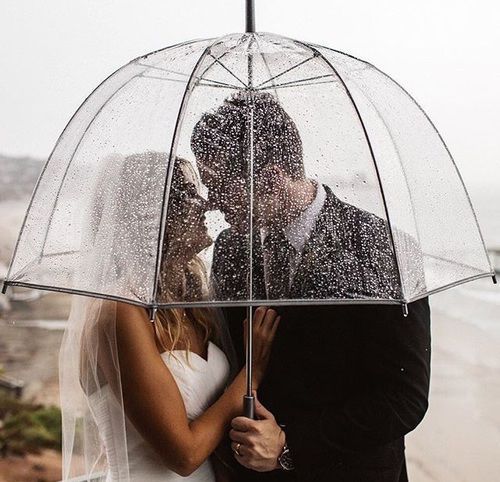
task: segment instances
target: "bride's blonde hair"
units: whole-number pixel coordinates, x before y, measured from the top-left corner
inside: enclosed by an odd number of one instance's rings
[[[180,345],[189,353],[191,345],[188,329],[190,325],[203,334],[203,343],[206,344],[210,340],[217,341],[218,335],[215,310],[208,308],[181,308],[159,309],[154,322],[154,330],[157,343],[165,352],[175,350],[176,346]],[[203,261],[196,254],[186,265],[182,271],[182,275],[175,296],[168,288],[167,273],[161,272],[159,287],[159,298],[164,302],[178,301],[182,300],[189,301],[201,301],[206,297],[204,288],[208,285],[208,278]],[[186,171],[196,174],[190,162],[182,158],[176,158],[174,168],[172,188],[172,196],[176,195],[176,190],[182,189],[180,184]],[[167,239],[163,252],[168,256],[169,248]]]
[[[218,332],[215,320],[215,312],[209,308],[194,308],[181,308],[159,309],[153,324],[156,340],[161,348],[166,351],[173,351],[179,344],[189,353],[191,345],[188,329],[189,325],[193,326],[203,334],[203,343],[205,344],[210,340],[216,341],[218,337]],[[207,277],[203,264],[196,255],[187,265],[183,273],[181,284],[182,288],[181,299],[201,300],[203,295],[202,287],[206,282]],[[166,289],[161,297],[165,302],[172,301],[173,295]]]

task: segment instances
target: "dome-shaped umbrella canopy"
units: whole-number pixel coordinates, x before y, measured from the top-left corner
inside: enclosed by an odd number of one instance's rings
[[[465,281],[494,275],[465,186],[444,142],[424,112],[404,89],[373,65],[332,49],[269,34],[251,33],[183,43],[137,58],[111,75],[84,102],[64,130],[42,172],[31,201],[5,284],[109,297],[152,307],[186,304],[257,304],[264,299],[273,303],[408,302]],[[286,258],[294,260],[284,279],[273,249],[265,244],[282,227],[278,245],[288,244]],[[179,270],[185,274],[181,290],[173,280]]]

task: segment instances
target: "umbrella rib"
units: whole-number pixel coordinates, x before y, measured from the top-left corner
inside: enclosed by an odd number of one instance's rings
[[[272,79],[273,75],[268,62],[265,56],[263,51],[261,50],[260,45],[258,38],[259,37],[255,37],[255,41],[258,47],[258,51],[261,57],[269,75]],[[278,94],[275,89],[275,94],[278,99],[279,99]],[[272,89],[275,85],[273,82],[273,86],[268,88]],[[254,90],[258,90],[260,89],[256,89]]]
[[[248,88],[249,87],[224,64],[217,58],[211,53],[208,54],[214,59],[215,63],[217,63],[221,65],[225,70],[237,80],[246,88]]]
[[[168,81],[180,83],[185,83],[185,81],[180,79],[175,79],[162,77],[153,75],[141,74],[137,77],[147,78],[157,80]]]
[[[310,57],[306,59],[305,59],[293,66],[285,70],[266,80],[262,82],[255,87],[257,89],[262,86],[271,81],[293,70],[299,67],[309,61],[313,59],[318,55],[315,54]]]
[[[235,85],[219,81],[207,78],[199,77],[197,77],[198,81],[198,84],[203,81],[205,81],[210,82],[214,84],[218,84],[221,87],[231,88],[234,89],[239,89],[241,88]]]
[[[198,82],[197,85],[200,86],[205,86],[209,87],[225,89],[238,90],[242,90],[242,88],[237,86],[235,86],[228,84],[217,84],[206,82]]]
[[[160,67],[159,67],[155,65],[151,65],[145,64],[139,62],[136,64],[147,68],[175,74],[181,76],[189,78],[189,74],[185,74],[185,73],[173,70]]]
[[[419,246],[421,246],[420,232],[415,211],[415,206],[413,196],[408,179],[407,173],[404,167],[402,162],[400,161],[401,172],[403,176],[407,192],[409,197],[413,219],[414,226]],[[399,159],[403,159],[401,155],[400,150],[388,125],[385,119],[381,114],[378,107],[374,103],[370,98],[369,100],[363,92],[364,97],[370,104],[380,120],[384,127],[395,151]]]
[[[448,154],[466,194],[467,199],[474,218],[477,230],[483,245],[483,248],[491,269],[492,269],[491,261],[489,259],[488,253],[482,232],[481,231],[476,213],[473,206],[462,176],[459,170],[448,146],[437,127],[427,113],[416,99],[397,81],[394,78],[371,63],[358,58],[352,55],[336,49],[326,48],[329,50],[358,61],[372,68],[391,81],[405,93],[413,102],[430,124],[440,139],[444,147]]]
[[[309,82],[316,80],[328,77],[336,77],[332,74],[326,74],[324,75],[306,78],[294,81],[291,81],[279,84],[274,84],[276,85],[266,87],[262,87],[255,90],[262,90],[280,87],[285,87],[299,85],[297,86],[316,84],[313,82]],[[329,81],[327,82],[319,82],[322,83],[333,83],[333,81]]]
[[[200,78],[204,78],[205,73],[212,68],[212,67],[216,62],[214,61],[208,65],[200,75]],[[231,48],[231,49],[226,51],[221,55],[216,59],[220,59],[224,57],[225,56],[236,47],[236,45]],[[214,57],[213,54],[212,57]]]
[[[240,89],[240,87],[235,86],[228,84],[223,83],[219,83],[201,82],[199,81],[197,85],[202,86],[207,86],[211,87],[220,88]],[[176,82],[185,84],[185,80],[166,78],[158,76],[141,74],[139,77],[147,78],[155,80],[166,81]]]
[[[94,123],[95,119],[100,115],[104,108],[116,95],[119,92],[133,80],[140,75],[134,75],[120,85],[105,101],[100,107],[96,113],[89,122],[75,147],[67,164],[57,191],[45,233],[44,238],[40,252],[39,259],[41,259],[44,255],[44,251],[53,217],[62,189],[67,177],[70,168],[76,154],[83,140],[90,128]],[[46,167],[50,161],[55,150],[60,141],[58,140],[44,168],[44,173]],[[87,98],[86,100],[90,98],[90,97],[105,81],[102,82]],[[85,101],[75,113],[72,119],[80,110],[86,101]],[[112,74],[113,75],[125,67],[122,67]],[[64,130],[59,139],[63,136],[65,131]]]
[[[236,44],[231,47],[218,57],[217,59],[220,59],[224,57],[229,53],[242,44],[243,40],[241,37]],[[199,77],[202,79],[205,74],[215,63],[215,61],[210,64],[210,65],[206,67],[200,75]],[[213,54],[212,57],[214,57]]]
[[[491,269],[493,269],[488,253],[482,232],[479,226],[479,222],[470,197],[469,193],[466,188],[463,178],[459,170],[448,146],[437,127],[423,108],[411,94],[400,84],[388,74],[382,71],[370,63],[369,65],[377,71],[390,80],[402,90],[413,102],[430,124],[440,139],[455,169],[456,173],[465,192],[467,200],[475,221],[477,231],[482,242],[484,251],[485,254]]]
[[[197,60],[192,70],[191,74],[184,91],[177,115],[174,129],[170,146],[169,158],[166,172],[161,206],[160,223],[160,228],[157,241],[157,248],[153,286],[152,300],[155,306],[150,313],[150,319],[154,319],[157,304],[158,286],[158,282],[161,266],[161,261],[166,225],[166,219],[169,211],[168,207],[167,196],[169,195],[172,181],[173,169],[175,162],[176,152],[178,145],[180,129],[184,118],[185,110],[192,93],[194,81],[203,62],[212,49],[218,43],[222,41],[218,39],[208,45]]]
[[[335,82],[331,80],[330,81],[312,82],[295,84],[291,85],[279,84],[274,87],[266,87],[258,89],[257,90],[261,92],[264,91],[276,89],[291,88],[295,87],[310,86],[325,84],[334,84]]]
[[[422,252],[422,255],[425,257],[432,258],[436,260],[445,262],[446,263],[455,265],[459,266],[463,268],[476,269],[474,266],[461,262],[451,260],[439,255],[435,255],[430,253],[426,253]]]
[[[367,128],[364,122],[356,102],[346,83],[333,64],[316,49],[312,46],[299,41],[298,43],[308,48],[320,58],[326,65],[330,67],[332,71],[337,77],[341,83],[360,123],[370,154],[372,160],[380,191],[384,208],[385,215],[387,219],[389,239],[394,252],[396,268],[400,284],[402,296],[404,300],[405,293],[403,291],[404,287],[399,258],[395,243],[392,225],[386,198],[374,151]],[[407,300],[403,301],[407,304]]]
[[[155,66],[150,66],[140,63],[136,63],[138,65],[153,69],[189,78],[189,75],[181,72],[176,71]],[[201,81],[201,80],[205,80],[210,82],[219,84],[226,87],[238,89],[239,87],[213,79],[208,78],[204,78],[201,76],[197,76],[196,78]],[[170,79],[166,78],[162,80],[168,80],[180,82],[184,82],[179,79]],[[147,77],[156,78],[151,76],[142,74],[142,76]]]

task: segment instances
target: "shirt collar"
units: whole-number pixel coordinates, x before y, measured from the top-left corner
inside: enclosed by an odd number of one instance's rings
[[[317,217],[318,217],[323,207],[326,197],[326,192],[323,185],[316,183],[316,195],[314,199],[300,215],[284,228],[283,231],[286,237],[295,250],[300,254],[303,250],[305,245],[315,225]],[[269,232],[267,228],[261,228],[261,238],[263,241]]]
[[[326,199],[326,192],[323,186],[315,183],[316,185],[316,195],[313,201],[304,211],[287,226],[285,227],[284,232],[288,240],[297,252],[300,253],[303,251],[305,244],[309,238]]]

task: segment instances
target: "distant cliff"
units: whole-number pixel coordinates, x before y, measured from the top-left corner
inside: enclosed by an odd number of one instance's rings
[[[27,157],[11,157],[0,155],[0,202],[28,199],[31,195],[39,175],[43,167],[44,163],[40,160]]]
[[[27,157],[13,157],[0,155],[0,281],[6,273],[7,269],[22,222],[25,213],[34,187],[43,167],[44,163],[39,160]]]

